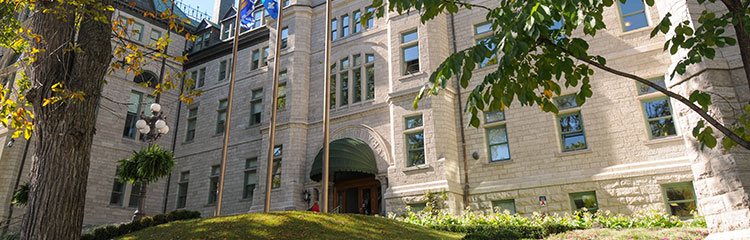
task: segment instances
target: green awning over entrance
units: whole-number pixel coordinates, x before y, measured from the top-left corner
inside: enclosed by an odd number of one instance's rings
[[[371,174],[376,174],[378,171],[375,156],[368,144],[358,139],[346,138],[336,140],[330,143],[329,165],[330,169],[329,175],[331,180],[335,172],[357,172]],[[322,177],[322,167],[323,149],[321,149],[314,160],[310,174],[310,179],[317,181],[321,181]]]

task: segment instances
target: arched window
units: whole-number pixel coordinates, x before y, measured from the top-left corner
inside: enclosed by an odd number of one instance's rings
[[[158,77],[153,73],[149,71],[145,71],[139,75],[135,76],[134,81],[133,79],[134,82],[139,84],[144,83],[146,83],[149,87],[154,88],[159,84]]]

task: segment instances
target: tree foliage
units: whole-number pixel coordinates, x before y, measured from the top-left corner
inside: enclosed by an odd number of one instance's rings
[[[365,19],[375,14],[382,18],[387,10],[405,14],[416,9],[423,23],[446,13],[455,13],[462,9],[483,9],[487,11],[486,18],[491,25],[491,36],[469,48],[458,50],[443,61],[430,76],[431,85],[423,87],[413,104],[415,108],[424,96],[438,94],[440,89],[446,87],[451,78],[456,78],[462,88],[468,88],[475,69],[487,60],[498,63],[468,95],[466,111],[470,113],[470,125],[478,127],[480,123],[478,112],[483,111],[500,111],[516,102],[523,106],[538,106],[544,112],[558,113],[558,109],[552,98],[560,96],[563,88],[577,89],[575,100],[579,106],[594,94],[591,87],[591,77],[597,68],[644,84],[684,104],[704,118],[694,129],[694,134],[704,145],[713,148],[718,144],[712,127],[716,128],[724,135],[723,146],[728,149],[738,144],[750,150],[750,127],[747,120],[747,114],[733,125],[723,125],[707,112],[712,102],[710,93],[695,91],[687,98],[657,85],[641,77],[608,67],[605,58],[591,53],[586,39],[595,37],[598,32],[608,28],[603,19],[603,11],[617,3],[612,0],[591,1],[569,0],[539,0],[529,1],[501,0],[493,2],[493,6],[480,5],[475,1],[447,0],[373,0],[373,6],[377,9],[375,13],[366,13]],[[664,48],[674,55],[682,48],[688,51],[685,58],[679,62],[672,75],[686,73],[686,67],[716,57],[716,49],[737,44],[737,39],[727,33],[726,28],[742,23],[744,27],[736,30],[750,32],[750,16],[744,11],[750,1],[742,1],[743,8],[741,12],[733,11],[721,14],[704,11],[699,19],[700,26],[696,28],[688,21],[673,27],[667,15],[655,28],[651,35],[653,37],[659,33],[673,32],[672,38],[667,41]],[[646,0],[646,5],[653,6],[654,0]],[[738,0],[724,0],[723,2],[741,2]],[[707,0],[699,0],[704,5]],[[750,51],[742,53],[750,56]],[[750,58],[744,65],[750,64]]]
[[[119,161],[119,166],[117,170],[117,176],[120,180],[125,181],[148,184],[156,181],[160,178],[168,175],[171,171],[175,164],[172,152],[163,150],[157,145],[152,146],[139,151],[135,151],[132,157],[125,159]]]

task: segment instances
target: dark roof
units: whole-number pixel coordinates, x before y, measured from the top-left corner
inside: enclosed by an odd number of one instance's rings
[[[172,2],[167,0],[167,4],[161,0],[120,0],[118,1],[123,2],[127,5],[130,5],[130,3],[135,3],[135,7],[139,8],[143,11],[155,13],[160,13],[172,7]],[[199,19],[192,19],[185,14],[178,6],[174,6],[174,13],[178,15],[182,19],[190,19],[190,26],[196,27],[200,24],[201,20]]]

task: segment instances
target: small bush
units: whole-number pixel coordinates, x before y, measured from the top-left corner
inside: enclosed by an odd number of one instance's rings
[[[168,220],[165,214],[160,214],[153,216],[154,225],[158,225],[163,224],[168,222]]]
[[[20,233],[9,233],[11,234],[7,234],[2,237],[2,240],[16,240],[20,239]]]

